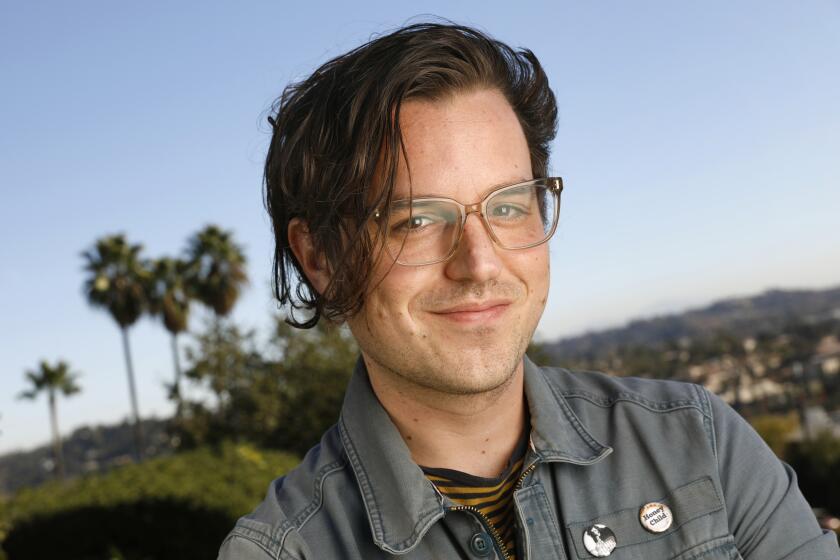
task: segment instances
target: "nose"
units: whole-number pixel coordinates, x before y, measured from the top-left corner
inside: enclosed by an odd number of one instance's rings
[[[446,274],[451,279],[461,281],[483,282],[494,279],[501,273],[502,264],[498,254],[498,250],[478,214],[472,214],[467,216],[463,231],[458,246],[454,255],[446,264]]]

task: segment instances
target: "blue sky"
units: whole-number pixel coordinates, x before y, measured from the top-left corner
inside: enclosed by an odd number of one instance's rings
[[[99,236],[120,231],[145,246],[148,257],[180,253],[188,236],[211,221],[233,231],[248,253],[252,283],[233,315],[243,325],[265,330],[273,307],[269,287],[272,234],[261,204],[261,165],[268,139],[264,112],[289,81],[303,77],[321,63],[395,26],[433,14],[478,27],[513,45],[530,47],[543,61],[559,101],[560,123],[551,168],[565,180],[559,231],[552,242],[552,291],[538,335],[543,340],[621,324],[631,318],[687,309],[725,296],[753,294],[772,287],[826,287],[840,284],[840,3],[835,1],[779,2],[554,2],[527,3],[472,1],[409,3],[367,1],[326,3],[241,2],[5,2],[0,12],[0,278],[0,452],[43,443],[50,436],[45,403],[15,400],[24,387],[23,372],[43,359],[66,359],[81,373],[82,393],[59,403],[62,433],[86,423],[114,422],[128,415],[129,403],[118,329],[105,313],[88,308],[82,295],[81,252]],[[167,333],[145,318],[131,332],[141,412],[145,415],[170,413],[161,384],[172,376]],[[193,327],[201,325],[202,312],[195,313]]]

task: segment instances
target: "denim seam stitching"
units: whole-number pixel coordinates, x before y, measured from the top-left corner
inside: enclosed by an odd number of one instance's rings
[[[544,512],[547,512],[549,517],[554,525],[555,532],[554,536],[551,540],[554,546],[563,552],[563,533],[560,525],[549,503],[544,487],[541,482],[538,481],[529,488],[539,486],[541,490],[537,493],[542,500],[543,505],[547,507],[542,508]]]
[[[385,539],[381,525],[381,518],[378,512],[379,506],[372,492],[372,488],[368,479],[368,475],[360,461],[359,455],[354,445],[347,432],[347,429],[342,417],[339,425],[342,442],[350,462],[357,474],[356,479],[364,498],[364,502],[375,538],[383,542]],[[373,504],[374,508],[367,507],[369,502]]]
[[[691,399],[687,398],[667,401],[652,401],[636,394],[636,393],[623,391],[617,392],[612,397],[605,397],[586,391],[577,390],[575,391],[562,391],[563,396],[567,398],[584,398],[595,404],[608,407],[619,401],[632,401],[644,406],[652,410],[656,410],[667,411],[676,408],[683,408],[687,406],[693,406],[705,413],[699,399]]]
[[[686,560],[697,560],[717,551],[726,550],[737,550],[736,545],[731,536],[727,535],[723,535],[712,538],[705,542],[690,548],[690,549],[681,553],[671,559]],[[708,548],[699,552],[692,552],[706,547]]]
[[[695,387],[701,399],[701,402],[703,406],[704,420],[704,424],[711,447],[712,452],[715,458],[716,464],[718,458],[716,437],[713,420],[713,413],[710,400],[710,396],[708,390],[698,385]]]
[[[302,560],[288,551],[281,548],[278,550],[278,554],[275,558],[278,560],[284,560],[284,557],[289,560]]]
[[[309,505],[302,510],[294,517],[293,524],[297,529],[301,529],[323,505],[323,487],[328,476],[343,469],[347,465],[343,459],[339,459],[334,462],[324,466],[317,475],[313,483],[314,491],[313,498]]]
[[[278,559],[280,554],[290,554],[284,550],[285,541],[290,533],[294,529],[300,529],[320,508],[322,504],[322,489],[324,481],[328,475],[338,471],[344,466],[344,460],[340,459],[325,466],[320,469],[313,484],[315,487],[313,500],[301,512],[297,514],[293,520],[286,519],[281,523],[269,534],[250,528],[247,529],[264,536],[269,540],[271,545],[277,547],[278,550],[275,556]],[[309,516],[305,517],[308,512]]]
[[[378,512],[379,506],[372,492],[367,473],[359,459],[359,455],[342,422],[340,426],[340,430],[347,455],[351,463],[358,466],[358,471],[364,476],[356,478],[360,485],[362,493],[366,497],[365,506],[373,526],[374,536],[390,551],[397,552],[406,550],[412,547],[419,535],[427,530],[436,514],[440,513],[440,507],[418,513],[419,518],[409,537],[397,543],[392,544],[387,542],[386,534],[382,525],[381,517]],[[367,499],[372,503],[376,511],[368,510]]]
[[[715,497],[719,505],[711,509],[706,508],[695,511],[692,517],[683,520],[683,524],[689,521],[720,510],[723,504],[723,502],[712,477],[707,475],[695,480],[687,483],[675,488],[665,495],[657,499],[664,501],[668,501],[673,498],[675,493],[686,489],[693,486],[698,485],[702,482],[707,481],[712,488]],[[639,510],[635,507],[626,507],[586,520],[572,522],[566,525],[567,528],[580,527],[586,527],[591,525],[600,519],[608,518]],[[670,533],[656,534],[652,537],[659,538]],[[674,527],[679,528],[681,524]]]
[[[273,558],[278,558],[280,552],[282,552],[282,543],[275,538],[272,534],[249,527],[245,527],[237,524],[233,529],[230,534],[225,540],[225,542],[233,537],[243,538],[257,545],[269,555]],[[271,549],[278,547],[277,553]],[[263,538],[255,538],[258,536]]]
[[[825,538],[826,535],[831,535],[830,529],[825,531],[827,532],[822,532],[817,536],[806,541],[800,544],[795,548],[787,552],[786,556],[782,558],[788,557],[793,554],[796,553],[805,547],[813,545],[817,541],[821,539]]]
[[[577,417],[570,408],[564,397],[562,392],[549,381],[544,374],[542,379],[545,379],[550,389],[559,403],[561,410],[568,420],[588,445],[593,452],[600,453],[605,449],[605,446],[596,441],[585,428]]]
[[[633,404],[651,412],[659,414],[665,414],[679,410],[692,409],[696,410],[705,416],[701,407],[692,401],[673,402],[673,406],[666,408],[655,408],[648,405],[635,399],[623,398],[612,399],[609,404],[605,404],[589,397],[588,395],[579,394],[570,396],[567,398],[577,398],[585,400],[596,406],[603,408],[610,408],[616,404],[623,402]]]
[[[419,513],[419,520],[411,534],[411,535],[402,541],[394,544],[386,543],[384,537],[382,542],[388,546],[386,547],[396,553],[411,549],[421,534],[427,531],[432,522],[431,520],[440,511],[439,507],[422,512]],[[418,530],[416,527],[422,527]]]
[[[712,553],[718,552],[723,550],[730,551],[736,548],[735,547],[734,543],[729,542],[717,547],[715,547],[703,552],[698,555],[686,560],[697,560],[707,556]]]

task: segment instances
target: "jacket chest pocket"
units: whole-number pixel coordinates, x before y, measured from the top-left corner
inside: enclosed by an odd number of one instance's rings
[[[613,560],[741,560],[740,555],[730,534],[722,501],[718,491],[711,478],[705,477],[673,490],[666,496],[636,507],[619,510],[589,520],[572,522],[566,525],[568,539],[573,545],[573,557],[583,560],[603,557]]]

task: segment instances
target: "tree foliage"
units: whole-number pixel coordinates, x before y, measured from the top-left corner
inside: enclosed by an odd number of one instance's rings
[[[243,250],[234,242],[232,233],[213,225],[208,225],[189,239],[186,253],[189,264],[189,281],[192,286],[197,299],[212,309],[219,317],[228,315],[232,309],[248,279],[245,267],[246,259]]]
[[[787,460],[797,473],[799,486],[805,496],[813,507],[821,507],[836,514],[840,513],[840,475],[840,440],[828,431],[824,431],[811,440],[806,440],[790,446],[787,455]]]
[[[790,437],[799,427],[799,420],[796,412],[791,412],[783,415],[777,414],[766,414],[754,416],[749,419],[750,424],[779,458],[785,458],[789,443]]]
[[[42,359],[37,370],[29,370],[24,373],[31,386],[31,388],[20,393],[19,398],[34,399],[42,392],[47,393],[51,425],[54,454],[54,459],[59,477],[63,479],[65,475],[65,468],[60,434],[58,426],[56,397],[62,395],[66,397],[78,393],[81,389],[76,382],[78,374],[71,371],[68,363],[64,361],[58,361],[54,367]]]
[[[145,288],[148,311],[152,316],[160,316],[167,331],[174,335],[184,332],[187,328],[189,316],[190,301],[194,297],[193,288],[188,279],[189,264],[185,261],[168,257],[162,257],[147,262],[145,266],[149,272]]]
[[[267,343],[260,346],[253,331],[243,331],[234,324],[214,321],[195,337],[195,344],[187,349],[188,366],[184,375],[210,397],[202,399],[185,399],[182,421],[176,423],[175,430],[183,445],[189,447],[220,441],[229,438],[271,448],[285,449],[301,454],[317,443],[323,432],[337,421],[345,389],[357,356],[356,344],[347,331],[340,328],[322,325],[305,331],[292,328],[276,316],[274,330]]]
[[[18,558],[56,558],[193,559],[214,557],[222,540],[237,518],[251,510],[263,497],[270,481],[286,472],[298,462],[297,458],[288,454],[258,449],[252,446],[224,443],[216,448],[205,448],[118,468],[102,475],[90,476],[64,484],[48,483],[37,488],[24,489],[0,507],[0,542],[10,560]]]
[[[90,305],[105,309],[117,323],[121,331],[123,343],[135,431],[136,453],[138,459],[142,459],[144,446],[128,332],[128,328],[135,323],[147,308],[147,287],[150,275],[140,256],[142,245],[129,243],[123,234],[116,234],[97,239],[92,248],[81,254],[86,261],[85,268],[88,276],[84,283],[84,292]]]
[[[85,263],[85,271],[89,274],[84,284],[84,292],[91,306],[105,308],[122,329],[135,323],[144,311],[146,306],[145,287],[149,274],[141,262],[140,254],[143,245],[129,243],[123,234],[116,234],[97,239],[93,247],[82,253]]]
[[[46,392],[49,396],[58,394],[69,396],[77,393],[81,390],[76,381],[79,375],[70,371],[70,365],[61,359],[53,366],[42,359],[37,370],[26,370],[25,375],[30,384],[31,388],[20,393],[19,398],[34,399],[42,392]]]

